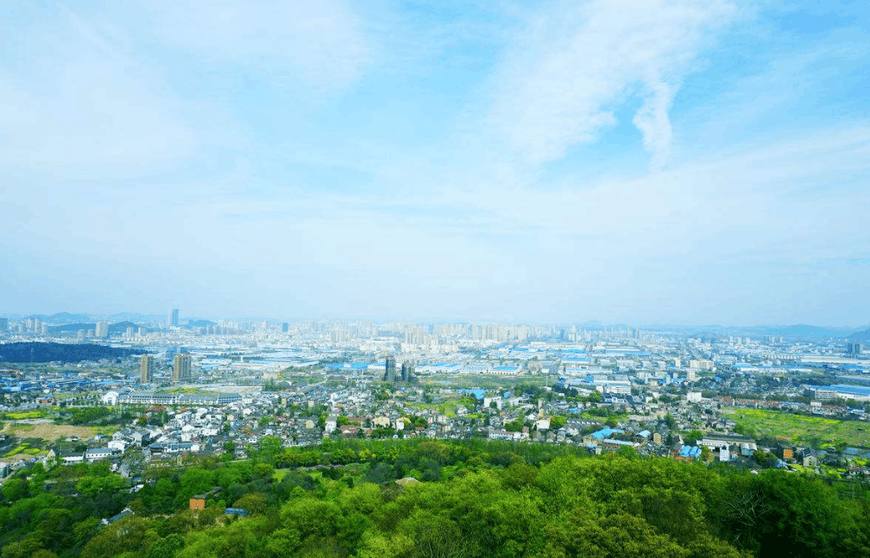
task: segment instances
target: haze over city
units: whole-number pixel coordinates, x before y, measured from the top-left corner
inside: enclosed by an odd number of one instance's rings
[[[0,162],[2,167],[0,311],[12,314],[68,311],[161,313],[179,304],[191,315],[432,320],[461,319],[633,323],[866,325],[870,314],[870,228],[866,223],[870,150],[867,3],[796,2],[331,2],[218,2],[201,11],[195,2],[20,2],[5,4],[0,22]]]
[[[696,0],[4,0],[0,13],[0,558],[827,558],[870,558],[870,1]]]

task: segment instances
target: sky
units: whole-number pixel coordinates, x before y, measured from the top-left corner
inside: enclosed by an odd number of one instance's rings
[[[179,0],[53,2],[3,2],[0,22],[0,313],[46,313],[62,311],[163,313],[172,306],[202,317],[264,316],[281,319],[463,320],[757,325],[805,323],[854,327],[870,323],[870,8],[866,2],[576,0],[572,1],[205,1]]]

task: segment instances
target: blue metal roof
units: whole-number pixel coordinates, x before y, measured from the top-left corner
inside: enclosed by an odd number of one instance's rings
[[[472,389],[465,389],[461,390],[462,393],[474,396],[477,399],[482,400],[486,394],[486,390],[479,388]]]
[[[854,385],[848,385],[838,384],[836,385],[826,386],[822,389],[827,389],[839,392],[846,393],[854,395],[863,396],[870,396],[870,387]]]
[[[592,433],[592,437],[598,440],[602,440],[611,436],[611,435],[625,432],[621,429],[617,429],[606,427],[598,431]]]
[[[696,446],[691,446],[683,445],[679,451],[679,455],[682,457],[692,458],[696,458],[700,456],[701,452],[701,448]]]

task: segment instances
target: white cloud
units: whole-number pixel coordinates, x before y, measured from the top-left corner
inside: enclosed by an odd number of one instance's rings
[[[360,21],[343,0],[327,0],[320,2],[151,2],[98,5],[25,4],[0,24],[0,144],[0,162],[8,174],[4,189],[32,187],[34,182],[48,179],[104,181],[177,171],[227,152],[239,158],[251,145],[246,121],[223,96],[228,92],[206,89],[223,83],[219,77],[195,90],[187,80],[198,71],[208,79],[222,72],[239,83],[258,71],[264,82],[279,84],[306,95],[341,89],[356,80],[369,57],[369,47]],[[222,156],[215,166],[227,162]],[[288,113],[299,107],[285,107]]]
[[[674,87],[663,81],[654,78],[645,84],[650,90],[645,97],[642,105],[634,117],[633,122],[642,133],[644,146],[652,156],[652,168],[662,168],[669,158],[672,135],[671,124],[668,113],[673,97]]]
[[[602,129],[616,123],[616,112],[625,101],[633,96],[640,96],[644,102],[633,119],[656,166],[661,166],[667,159],[671,138],[668,110],[682,78],[691,68],[691,64],[715,31],[733,19],[737,11],[725,0],[706,2],[644,0],[635,1],[596,0],[584,3],[566,2],[557,4],[532,20],[527,30],[503,61],[493,85],[495,105],[490,119],[497,133],[502,134],[513,151],[533,164],[559,159],[573,145],[595,140]]]
[[[221,0],[205,3],[192,0],[168,0],[160,2],[146,2],[142,5],[148,11],[151,28],[161,40],[172,46],[188,50],[204,61],[224,64],[228,62],[238,67],[267,69],[272,80],[284,73],[298,77],[318,87],[341,87],[355,80],[369,59],[371,47],[364,32],[363,25],[349,3],[342,0],[295,1],[259,0],[255,1]]]
[[[139,63],[121,46],[68,11],[60,10],[17,26],[14,34],[6,35],[4,49],[7,54],[0,63],[0,161],[11,175],[31,176],[35,174],[73,178],[113,177],[162,168],[191,154],[196,148],[197,140],[193,131],[179,115],[181,107],[172,102],[149,67]],[[0,35],[9,30],[14,24],[0,25]]]

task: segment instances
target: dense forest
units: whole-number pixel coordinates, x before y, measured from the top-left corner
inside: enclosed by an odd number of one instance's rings
[[[454,442],[405,440],[329,442],[317,448],[282,448],[277,439],[267,437],[241,461],[199,459],[148,468],[143,479],[127,479],[109,471],[108,463],[51,467],[35,465],[18,472],[0,488],[0,543],[3,558],[64,556],[170,558],[320,556],[358,556],[362,557],[657,556],[681,557],[796,556],[833,557],[870,555],[870,495],[861,483],[826,483],[815,478],[771,470],[756,475],[733,468],[640,457],[629,452],[601,457],[583,457],[575,447],[476,441]],[[209,493],[204,510],[189,511],[189,497]],[[226,507],[246,510],[244,518],[228,515]],[[100,521],[124,510],[124,517],[103,525]]]
[[[0,362],[27,363],[62,362],[74,363],[84,361],[119,358],[141,353],[144,351],[91,344],[74,344],[31,342],[17,342],[13,343],[0,344]]]

